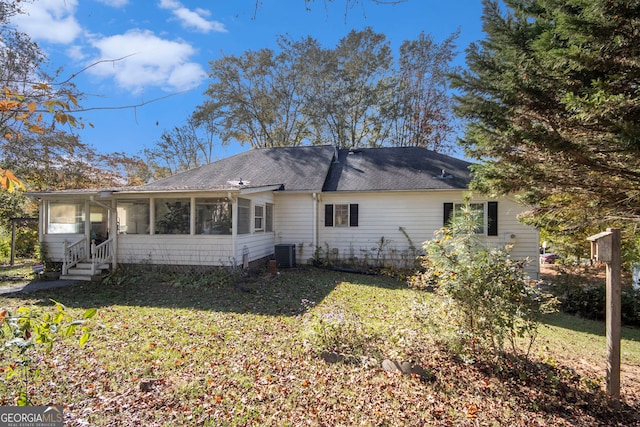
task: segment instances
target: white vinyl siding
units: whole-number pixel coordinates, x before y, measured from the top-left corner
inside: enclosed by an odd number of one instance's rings
[[[355,203],[359,205],[359,227],[324,227],[324,211],[319,212],[317,220],[321,222],[318,239],[318,247],[324,250],[327,248],[338,251],[341,258],[355,257],[361,259],[366,256],[371,257],[376,256],[379,249],[383,250],[386,259],[401,259],[409,255],[408,248],[412,245],[418,249],[422,249],[423,242],[434,237],[434,231],[443,226],[443,207],[446,202],[463,203],[463,191],[441,191],[437,192],[404,192],[332,194],[323,193],[323,204],[338,204]],[[498,199],[498,236],[484,236],[487,245],[499,246],[508,243],[513,244],[511,253],[516,258],[536,257],[538,248],[538,232],[531,227],[518,223],[517,214],[522,211],[523,207],[508,199]],[[533,258],[526,270],[537,279],[538,269],[537,259]],[[470,202],[485,204],[487,200],[475,198]]]
[[[314,225],[314,203],[316,206],[316,215],[323,216],[324,212],[320,203],[314,200],[313,194],[307,193],[296,193],[276,192],[276,203],[274,207],[274,228],[277,244],[296,244],[296,259],[297,263],[305,263],[313,257],[316,248],[314,236],[315,228],[320,224],[316,221]]]

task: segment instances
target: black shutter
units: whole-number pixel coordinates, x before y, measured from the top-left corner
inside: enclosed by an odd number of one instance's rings
[[[498,202],[488,202],[487,205],[488,221],[487,234],[490,236],[498,236]]]
[[[444,203],[444,207],[443,224],[446,227],[452,218],[454,204],[452,203]]]
[[[350,204],[349,207],[349,223],[350,227],[357,227],[358,225],[358,217],[359,205],[357,204]]]
[[[329,204],[325,205],[325,226],[328,227],[332,227],[333,225],[333,206],[332,204]]]

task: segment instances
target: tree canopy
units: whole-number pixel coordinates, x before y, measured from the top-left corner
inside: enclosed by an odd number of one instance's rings
[[[640,222],[640,1],[580,0],[484,0],[483,27],[487,37],[467,49],[467,68],[456,76],[452,85],[460,91],[455,111],[469,123],[461,143],[469,156],[483,161],[475,169],[475,187],[487,192],[518,193],[535,206],[533,221],[536,225],[568,233],[584,231],[588,228],[623,223],[635,228]]]
[[[194,114],[196,121],[206,121],[217,129],[223,143],[235,141],[257,147],[292,146],[307,144],[333,144],[343,147],[375,147],[385,145],[405,145],[422,146],[440,151],[451,149],[454,122],[451,99],[448,90],[447,75],[456,69],[451,63],[455,55],[456,32],[441,43],[435,42],[430,35],[421,34],[417,40],[404,42],[395,61],[389,42],[385,36],[367,28],[361,31],[352,31],[343,37],[334,48],[324,47],[312,36],[297,41],[283,35],[278,38],[278,52],[266,48],[255,51],[247,51],[240,56],[228,55],[212,62],[210,72],[211,82],[206,92],[207,98]]]

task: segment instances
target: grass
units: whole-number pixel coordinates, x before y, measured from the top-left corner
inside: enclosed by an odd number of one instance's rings
[[[18,260],[12,267],[8,262],[5,264],[0,264],[0,288],[2,287],[13,286],[21,284],[25,284],[33,280],[35,276],[32,269],[33,262],[28,260]]]
[[[422,302],[437,303],[433,294],[413,290],[392,279],[301,268],[284,271],[276,278],[256,278],[243,282],[192,286],[158,283],[150,276],[137,281],[111,284],[86,284],[28,295],[0,298],[0,307],[34,306],[49,309],[51,298],[64,303],[76,317],[87,308],[98,307],[98,315],[91,321],[92,339],[82,349],[70,340],[56,343],[52,353],[35,356],[41,374],[29,387],[34,404],[65,404],[66,425],[318,425],[568,425],[640,425],[635,414],[640,408],[637,380],[640,369],[640,332],[624,328],[623,368],[636,382],[624,380],[622,409],[610,409],[602,392],[601,325],[558,314],[547,318],[530,365],[508,368],[487,362],[468,364],[444,350],[416,318],[415,310]],[[433,380],[386,372],[380,368],[381,359],[412,360],[433,373]],[[350,363],[326,363],[321,356],[321,349],[339,343],[341,352],[355,356]],[[15,378],[0,383],[0,406],[13,404],[18,386]],[[10,361],[4,352],[1,366]]]

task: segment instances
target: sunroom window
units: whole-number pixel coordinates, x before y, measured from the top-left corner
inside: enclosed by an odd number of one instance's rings
[[[238,198],[238,227],[237,234],[250,234],[251,214],[250,216],[251,201],[247,199]]]
[[[180,198],[168,199],[155,199],[155,234],[190,234],[190,199],[186,198]]]
[[[47,233],[52,234],[63,234],[67,233],[74,234],[83,234],[85,230],[85,203],[80,201],[70,202],[57,202],[53,201],[48,204],[48,210]]]
[[[206,199],[196,199],[196,234],[207,235],[230,235],[232,231],[232,208],[227,199],[221,198],[208,198]]]
[[[149,199],[137,199],[135,200],[119,200],[117,203],[118,233],[123,234],[149,234],[150,216],[150,204]]]

